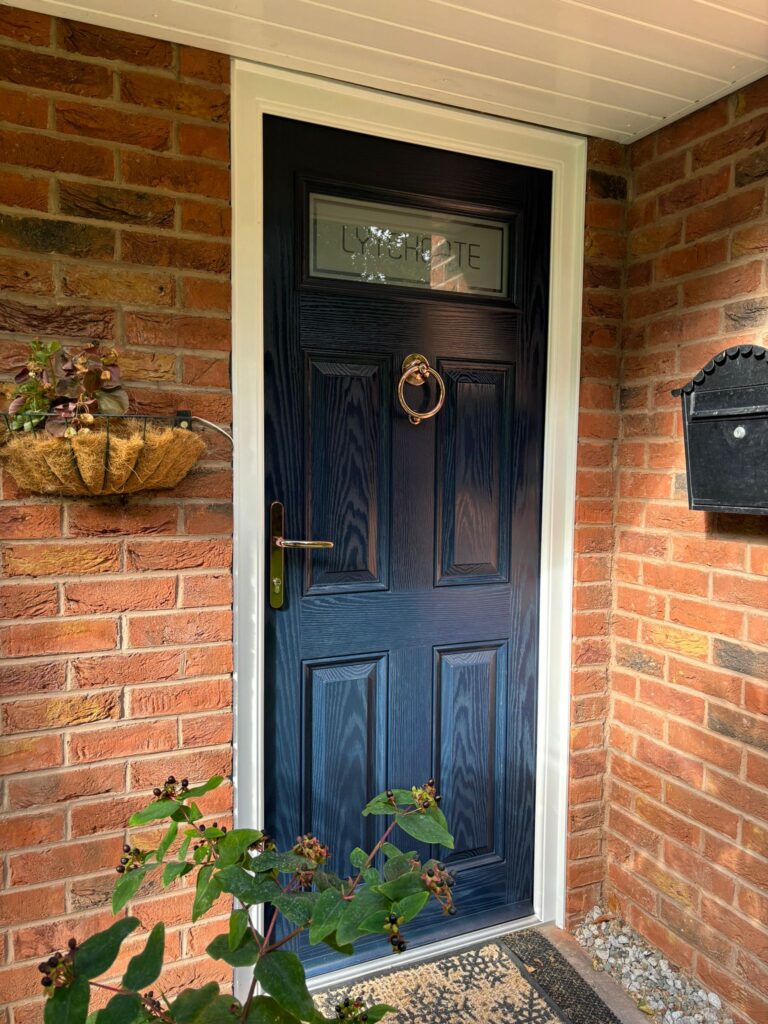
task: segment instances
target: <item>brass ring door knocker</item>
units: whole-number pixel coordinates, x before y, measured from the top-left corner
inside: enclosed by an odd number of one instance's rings
[[[402,375],[399,381],[397,390],[398,398],[402,408],[408,415],[409,421],[414,425],[418,425],[423,420],[434,417],[440,410],[444,403],[446,395],[445,385],[441,376],[429,363],[428,359],[420,353],[411,353],[404,359],[401,367]],[[431,410],[421,413],[415,411],[407,403],[404,396],[404,390],[406,383],[416,386],[423,386],[430,376],[434,378],[438,389],[438,397],[435,405]]]

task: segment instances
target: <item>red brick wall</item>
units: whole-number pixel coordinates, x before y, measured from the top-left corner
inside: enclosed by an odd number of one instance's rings
[[[764,81],[626,150],[613,143],[590,141],[576,547],[568,916],[573,921],[606,892],[648,937],[731,1001],[744,1021],[764,1017],[768,865],[766,700],[768,620],[768,521],[690,514],[685,501],[679,416],[669,391],[725,345],[766,339],[768,301],[765,273],[768,88]],[[228,443],[211,433],[207,458],[173,494],[100,502],[59,502],[20,494],[6,475],[0,489],[0,654],[0,762],[4,776],[0,847],[4,852],[0,913],[0,985],[17,1024],[39,1020],[35,962],[53,946],[103,923],[125,817],[169,771],[197,778],[230,765],[230,476]],[[0,372],[7,374],[33,336],[116,341],[138,411],[168,413],[182,406],[224,424],[230,420],[229,349],[228,64],[222,56],[0,7]],[[155,893],[133,907],[148,928],[162,915],[170,925],[171,983],[209,975],[201,952],[214,924],[188,929],[189,892],[182,888],[166,898]],[[221,817],[229,811],[229,790],[214,794],[206,809]]]
[[[715,353],[735,344],[768,344],[768,310],[766,185],[768,181],[768,78],[634,144],[631,154],[626,311],[622,342],[620,434],[617,465],[613,638],[606,830],[607,888],[631,922],[655,944],[730,1002],[737,1020],[768,1020],[768,652],[768,518],[708,514],[688,511],[679,401],[669,394],[672,387],[690,379]]]
[[[602,830],[605,794],[604,787],[606,721],[609,698],[610,620],[613,596],[612,577],[616,446],[619,427],[619,395],[618,380],[624,299],[628,169],[627,148],[602,140],[590,140],[588,153],[580,406],[575,543],[570,786],[567,914],[573,924],[600,899],[605,869]]]
[[[67,941],[105,923],[126,818],[170,772],[196,779],[230,767],[231,703],[230,451],[226,440],[209,431],[205,460],[176,491],[126,499],[60,501],[21,494],[6,473],[0,493],[0,695],[2,793],[0,923],[0,990],[16,1024],[39,1020],[37,960]],[[117,342],[135,410],[170,414],[180,407],[221,423],[230,421],[228,59],[215,54],[2,7],[0,17],[0,371],[4,376],[23,356],[29,339],[39,336],[74,344],[92,337]],[[164,899],[155,893],[132,907],[148,928],[162,915],[170,926],[169,949],[181,965],[169,971],[169,983],[208,976],[213,962],[198,958],[212,926],[189,930],[190,892],[182,888]],[[212,794],[206,809],[225,816],[231,803],[229,789]]]

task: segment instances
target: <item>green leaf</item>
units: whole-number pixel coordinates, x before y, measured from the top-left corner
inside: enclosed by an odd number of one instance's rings
[[[263,838],[263,834],[260,830],[248,829],[236,829],[229,832],[218,841],[216,848],[219,858],[218,862],[219,867],[223,868],[237,863],[251,846]]]
[[[337,940],[341,946],[351,942],[357,937],[360,925],[368,917],[377,912],[385,913],[389,912],[390,902],[385,896],[368,889],[364,889],[357,893],[353,899],[347,902],[338,927],[336,931]]]
[[[406,923],[417,916],[429,900],[430,893],[424,890],[408,896],[393,905],[392,912],[398,916],[404,916]]]
[[[249,922],[249,915],[247,910],[243,909],[233,910],[230,916],[228,934],[228,943],[230,951],[238,948],[243,937],[248,930]]]
[[[141,924],[137,917],[127,917],[117,921],[107,929],[91,936],[77,949],[74,959],[76,975],[89,979],[98,977],[106,972],[116,960],[123,940]]]
[[[368,858],[368,856],[365,851],[358,847],[356,847],[350,853],[349,858],[352,866],[359,869],[363,867]]]
[[[303,927],[309,924],[312,917],[315,903],[319,897],[319,893],[311,892],[298,892],[294,893],[281,893],[275,896],[271,901],[292,924]]]
[[[132,993],[128,994],[119,994],[114,996],[107,1005],[95,1014],[94,1024],[133,1024],[137,1021],[146,1019],[142,1011],[142,1002],[137,994]]]
[[[318,868],[313,875],[313,881],[319,891],[324,891],[331,888],[341,891],[344,883],[335,873],[326,871]]]
[[[435,811],[445,820],[441,813],[436,808],[432,808],[427,813],[416,813],[405,815],[398,815],[396,821],[400,828],[408,834],[420,841],[430,844],[438,844],[450,849],[454,846],[453,838],[445,826],[432,812]]]
[[[349,956],[354,952],[353,947],[350,943],[342,945],[338,943],[335,933],[332,933],[324,938],[322,941],[332,949],[342,955]]]
[[[113,891],[112,902],[112,914],[117,914],[137,892],[146,875],[157,866],[153,864],[125,872],[117,882]]]
[[[54,989],[52,996],[47,999],[44,1014],[45,1024],[84,1024],[87,1018],[90,993],[90,987],[85,977],[76,977],[69,986]]]
[[[199,871],[196,882],[196,891],[192,911],[192,921],[195,922],[209,910],[222,891],[217,878],[213,876],[215,865],[211,864],[203,866]]]
[[[399,807],[410,806],[414,806],[414,797],[411,789],[400,789],[396,788],[392,790],[395,801]]]
[[[280,893],[280,888],[272,878],[254,877],[242,867],[235,865],[220,870],[217,875],[217,883],[221,890],[233,894],[243,905],[250,906],[271,901],[275,895]]]
[[[178,857],[180,861],[183,861],[186,857],[192,839],[196,833],[188,832],[185,837],[178,852]]]
[[[363,815],[372,814],[378,815],[385,814],[394,814],[396,811],[389,799],[386,792],[379,794],[375,797],[367,804],[362,813]],[[406,807],[410,807],[414,805],[414,799],[411,790],[405,789],[392,789],[392,794],[397,807],[401,810]]]
[[[173,820],[160,843],[156,852],[156,860],[162,861],[171,845],[175,841],[178,831],[178,823]]]
[[[197,1024],[236,1024],[239,1018],[232,1012],[232,1008],[234,1001],[232,996],[226,995],[219,995],[203,1008],[196,1020]]]
[[[322,1022],[323,1018],[316,1009],[306,985],[304,969],[296,953],[281,950],[277,950],[263,957],[256,965],[255,976],[267,994],[271,996],[282,1008],[302,1021]]]
[[[386,1004],[376,1004],[365,1009],[365,1013],[367,1017],[368,1024],[375,1024],[383,1018],[387,1014],[397,1012],[396,1008]]]
[[[378,891],[386,896],[391,900],[400,900],[414,893],[423,891],[424,887],[419,874],[414,871],[401,875],[391,881],[383,884],[378,887]]]
[[[396,809],[385,796],[385,793],[374,798],[366,804],[362,812],[362,816],[375,815],[392,815],[396,813]]]
[[[367,934],[377,934],[384,931],[388,920],[389,914],[378,911],[367,917],[361,922],[358,932],[358,937]]]
[[[163,960],[165,933],[165,927],[163,922],[158,922],[151,931],[143,951],[132,958],[122,979],[122,987],[130,991],[137,991],[147,987],[155,981],[161,972]]]
[[[298,1018],[286,1012],[275,1000],[268,996],[259,996],[254,999],[246,1019],[246,1024],[299,1024]]]
[[[185,794],[185,798],[195,798],[201,796],[214,789],[219,787],[224,780],[224,776],[216,775],[208,779],[205,783],[187,790]]]
[[[375,868],[368,868],[362,872],[362,878],[365,883],[372,886],[377,885],[382,881],[379,871]]]
[[[346,903],[337,889],[333,888],[328,888],[320,894],[314,906],[309,932],[309,941],[311,945],[315,945],[336,930]]]
[[[146,824],[157,819],[170,817],[173,813],[177,811],[181,805],[177,800],[158,800],[151,803],[143,809],[133,814],[130,818],[128,824],[131,826],[137,826]]]
[[[185,989],[170,1006],[170,1016],[180,1024],[189,1024],[200,1021],[202,1012],[219,997],[219,985],[215,982],[211,982],[198,989]]]
[[[445,816],[438,806],[433,806],[427,811],[427,815],[436,821],[447,831],[449,831],[446,817]]]
[[[391,881],[414,870],[411,860],[415,857],[415,853],[411,853],[401,854],[399,852],[397,856],[393,856],[385,862],[383,873],[386,881]]]
[[[293,853],[282,853],[278,851],[266,851],[251,859],[248,865],[249,869],[258,873],[270,872],[274,870],[283,873],[291,873],[315,868],[315,863],[306,858]]]
[[[166,887],[178,878],[183,876],[194,869],[193,865],[183,862],[169,862],[164,869],[162,881],[163,886]]]
[[[217,826],[210,826],[203,829],[200,833],[200,837],[207,839],[222,839],[226,834],[225,830]]]
[[[243,967],[253,965],[259,957],[259,949],[252,935],[248,931],[243,937],[238,947],[234,951],[229,947],[228,935],[224,934],[215,937],[207,947],[206,952],[212,959],[221,960],[234,967]]]

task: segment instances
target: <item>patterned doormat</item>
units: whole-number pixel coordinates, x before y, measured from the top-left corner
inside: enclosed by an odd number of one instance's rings
[[[619,1024],[617,1019],[581,977],[546,939],[533,929],[446,957],[392,970],[342,989],[329,990],[316,995],[318,1008],[332,1018],[336,1007],[345,997],[360,998],[367,1004],[385,1002],[398,1008],[398,1013],[384,1019],[397,1024]],[[528,962],[536,956],[537,964]]]

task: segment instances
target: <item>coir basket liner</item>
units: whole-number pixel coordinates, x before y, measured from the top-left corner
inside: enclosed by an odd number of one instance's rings
[[[19,486],[34,493],[79,496],[123,494],[174,487],[185,477],[204,451],[205,445],[201,438],[187,429],[159,426],[132,420],[124,420],[119,423],[79,432],[70,438],[52,436],[44,431],[11,435],[0,449],[2,461]]]

